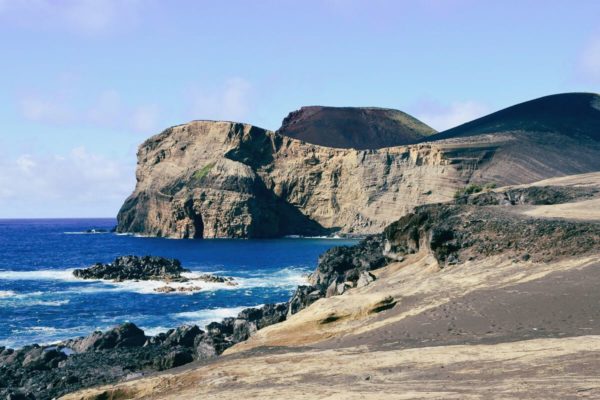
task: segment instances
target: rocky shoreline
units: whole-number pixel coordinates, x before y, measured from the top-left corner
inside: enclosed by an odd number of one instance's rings
[[[371,274],[367,279],[363,271],[383,264],[381,256],[361,256],[365,249],[381,248],[379,237],[364,240],[359,247],[335,247],[320,257],[318,266],[311,279],[315,286],[299,286],[288,302],[244,309],[236,316],[208,324],[204,330],[195,325],[184,325],[153,336],[148,336],[133,323],[128,322],[105,332],[94,332],[86,337],[77,338],[50,345],[29,345],[17,350],[0,347],[0,395],[12,399],[51,399],[82,388],[136,378],[146,374],[216,357],[228,348],[247,339],[260,329],[283,321],[320,298],[341,293],[327,288],[342,278],[346,287],[367,284],[374,279]],[[160,257],[141,257],[125,256],[117,258],[112,264],[97,264],[89,268],[74,271],[75,276],[85,279],[112,279],[118,281],[133,279],[147,280],[166,279],[178,280],[186,278],[180,275],[186,271],[179,261]],[[234,285],[230,278],[203,274],[199,279]]]
[[[568,220],[530,218],[519,214],[510,207],[516,204],[557,203],[597,195],[587,190],[545,189],[518,191],[518,197],[506,192],[491,192],[457,199],[454,204],[438,204],[419,207],[385,229],[382,234],[370,236],[353,247],[333,247],[320,257],[317,268],[309,277],[309,285],[299,286],[287,302],[245,309],[236,316],[208,324],[204,330],[194,325],[185,325],[151,337],[132,323],[126,323],[106,332],[95,332],[88,336],[47,346],[29,345],[17,350],[0,348],[0,395],[13,399],[50,399],[85,387],[131,379],[150,373],[216,357],[228,348],[247,339],[260,329],[283,321],[321,298],[344,294],[348,289],[365,286],[377,278],[370,271],[381,268],[393,261],[400,261],[410,254],[425,251],[435,257],[441,269],[463,262],[498,255],[518,261],[550,262],[567,256],[582,255],[596,251],[600,245],[600,224],[592,222],[576,222]],[[181,279],[184,270],[178,261],[157,257],[143,258],[120,257],[112,264],[99,264],[76,274],[97,279],[108,276],[114,279],[165,279]],[[127,265],[126,272],[114,273],[115,265]],[[149,261],[149,267],[140,272],[141,260]],[[229,278],[205,277],[225,282]],[[519,200],[505,202],[506,198]]]

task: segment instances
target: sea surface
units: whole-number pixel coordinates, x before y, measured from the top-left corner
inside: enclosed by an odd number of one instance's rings
[[[95,330],[104,330],[130,320],[151,335],[184,324],[197,324],[201,327],[212,321],[237,314],[242,308],[274,302],[286,301],[297,285],[306,283],[306,275],[316,267],[318,256],[330,247],[355,244],[355,240],[292,238],[269,240],[178,240],[121,235],[113,233],[87,233],[88,229],[109,230],[117,223],[114,219],[46,219],[42,220],[0,220],[0,346],[18,347],[33,343],[50,343],[69,338],[87,335]],[[211,285],[198,284],[204,289],[196,293],[178,293],[162,294],[154,292],[157,282],[128,282],[120,283],[78,280],[72,276],[72,269],[85,267],[97,262],[110,262],[119,255],[153,255],[179,259],[185,268],[201,273],[212,273],[234,277],[239,286]]]

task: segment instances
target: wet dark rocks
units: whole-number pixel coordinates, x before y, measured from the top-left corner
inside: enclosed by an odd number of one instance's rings
[[[317,269],[310,277],[310,281],[314,287],[324,294],[330,291],[330,295],[337,294],[337,286],[344,283],[351,287],[356,287],[361,275],[365,271],[371,271],[385,266],[389,261],[383,254],[383,237],[380,235],[373,235],[363,240],[354,246],[348,247],[347,246],[335,247],[327,251],[320,257]],[[331,293],[331,288],[336,288],[335,292]]]
[[[31,396],[24,398],[39,399],[50,399],[86,387],[114,382],[125,379],[129,376],[159,371],[184,365],[197,360],[204,360],[216,357],[234,344],[247,339],[256,331],[265,327],[284,320],[289,306],[285,304],[269,304],[259,308],[251,308],[243,310],[234,318],[226,318],[221,321],[209,324],[204,331],[195,325],[185,325],[148,338],[142,330],[132,323],[126,323],[105,332],[93,332],[89,336],[65,341],[56,345],[48,346],[30,345],[17,350],[0,347],[0,397]]]
[[[122,256],[117,258],[111,263],[105,264],[99,263],[84,269],[74,269],[73,274],[76,278],[87,279],[99,279],[120,281],[129,280],[154,280],[177,281],[186,281],[187,279],[180,274],[190,271],[182,267],[179,260],[153,256]]]

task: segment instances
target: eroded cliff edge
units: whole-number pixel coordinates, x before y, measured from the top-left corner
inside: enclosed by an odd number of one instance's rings
[[[196,121],[170,128],[144,142],[138,150],[137,184],[134,192],[125,202],[118,215],[118,231],[179,238],[254,238],[290,235],[320,235],[333,233],[362,235],[381,232],[383,228],[419,205],[448,201],[458,189],[469,183],[491,183],[499,186],[528,183],[552,177],[600,170],[600,141],[591,129],[600,123],[600,111],[596,106],[598,94],[568,94],[539,99],[512,107],[510,117],[524,120],[531,112],[531,103],[538,109],[544,109],[563,99],[577,103],[575,107],[565,108],[562,116],[557,110],[543,126],[505,124],[505,113],[493,113],[480,132],[473,127],[466,136],[433,135],[430,142],[369,150],[345,149],[319,146],[246,124],[216,121]],[[564,130],[565,121],[583,128]]]
[[[428,144],[371,150],[337,149],[309,144],[246,124],[226,122],[195,121],[188,124],[172,127],[142,143],[138,152],[137,185],[133,194],[127,199],[118,215],[118,231],[182,238],[253,237],[273,237],[292,234],[319,235],[334,232],[354,234],[375,233],[417,204],[442,201],[451,198],[456,188],[468,179],[473,161],[484,158],[487,150],[471,154],[466,163],[446,157],[442,148]]]

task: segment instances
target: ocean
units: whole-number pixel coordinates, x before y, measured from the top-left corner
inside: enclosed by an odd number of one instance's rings
[[[32,219],[28,220],[0,220],[0,345],[16,348],[31,343],[46,344],[88,334],[95,330],[105,330],[127,321],[133,322],[150,335],[184,324],[196,324],[202,327],[212,321],[235,315],[243,308],[269,303],[286,301],[297,286],[306,282],[306,275],[316,267],[318,256],[333,246],[355,244],[356,240],[313,238],[291,238],[267,240],[179,240],[121,235],[113,233],[91,233],[87,230],[110,230],[117,222],[113,219]],[[234,277],[238,286],[200,284],[204,289],[196,293],[155,293],[157,282],[130,282],[86,281],[73,278],[72,269],[86,267],[97,262],[110,262],[120,255],[153,255],[179,259],[184,267],[199,273],[210,273]]]

